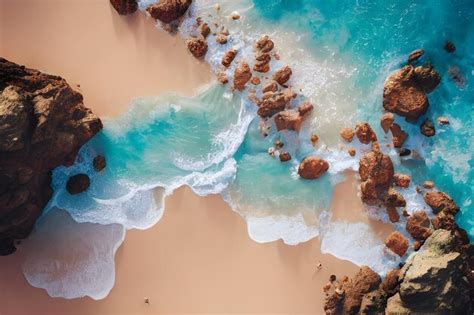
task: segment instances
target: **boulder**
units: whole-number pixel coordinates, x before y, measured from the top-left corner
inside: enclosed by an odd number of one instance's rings
[[[249,66],[246,62],[240,61],[242,62],[239,62],[234,72],[234,80],[233,85],[235,90],[243,91],[245,88],[246,83],[251,79],[252,75],[251,70]]]
[[[341,138],[347,142],[352,142],[353,139],[355,134],[353,129],[351,128],[346,128],[348,127],[341,129],[340,134]]]
[[[146,10],[155,20],[159,20],[164,23],[170,23],[184,15],[188,9],[192,2],[192,0],[160,0],[160,1],[149,6]]]
[[[393,113],[384,113],[382,116],[380,124],[385,133],[388,133],[391,127],[394,122],[394,117]]]
[[[105,157],[101,155],[97,155],[93,160],[93,166],[95,171],[98,172],[102,171],[106,166],[106,162]]]
[[[409,186],[411,180],[410,176],[409,176],[405,174],[395,173],[393,178],[394,180],[394,184],[399,187],[406,188]]]
[[[224,67],[228,68],[234,59],[237,53],[237,51],[235,48],[231,48],[233,49],[228,50],[224,55],[222,59],[221,63]]]
[[[110,0],[111,4],[114,8],[120,15],[124,15],[133,14],[138,8],[137,0]]]
[[[432,209],[434,214],[437,214],[442,211],[448,213],[455,215],[459,210],[459,208],[450,196],[443,192],[436,191],[438,192],[426,192],[424,195],[424,200]]]
[[[80,173],[70,177],[68,180],[66,187],[67,191],[72,195],[78,194],[83,192],[87,190],[89,188],[90,184],[90,180],[87,174]]]
[[[375,185],[381,185],[386,186],[390,185],[393,179],[394,173],[394,169],[393,164],[389,156],[382,153],[378,151],[372,151],[362,156],[359,162],[359,174],[363,182],[369,179],[373,180]]]
[[[203,57],[207,52],[208,48],[208,46],[207,41],[203,38],[190,38],[186,40],[186,44],[188,49],[194,57],[199,58]]]
[[[400,217],[396,207],[392,206],[388,206],[387,208],[386,206],[386,210],[390,221],[393,223],[399,222]]]
[[[270,39],[268,35],[264,35],[258,40],[257,41],[255,47],[258,50],[264,53],[268,53],[269,52],[274,48],[274,44],[272,40]]]
[[[270,81],[264,85],[262,89],[262,93],[272,92],[276,92],[278,89],[278,85],[276,81],[270,80],[272,81]]]
[[[292,71],[290,67],[289,66],[285,66],[273,73],[272,79],[277,82],[281,85],[284,85],[290,78],[292,74]]]
[[[405,255],[408,249],[409,245],[408,239],[401,234],[400,232],[396,231],[394,232],[393,232],[386,238],[385,243],[386,247],[399,256],[402,257]]]
[[[261,102],[260,103],[257,113],[260,117],[265,118],[270,117],[274,115],[279,112],[283,111],[289,103],[293,97],[293,95],[287,91],[277,92],[278,93],[269,92],[265,93]]]
[[[381,288],[385,291],[388,296],[392,296],[397,293],[397,292],[399,288],[399,281],[400,269],[391,269],[386,275],[382,283]]]
[[[392,187],[390,187],[385,193],[383,197],[383,202],[386,207],[404,207],[406,206],[406,202],[403,196],[399,193]]]
[[[415,239],[424,241],[429,237],[432,231],[431,229],[430,220],[426,212],[422,211],[416,211],[408,217],[406,224],[406,229],[409,234]]]
[[[391,127],[390,128],[392,135],[392,141],[395,148],[401,148],[405,142],[408,136],[408,134],[404,131],[401,128],[399,124],[393,123]]]
[[[298,169],[298,173],[300,177],[310,180],[319,178],[326,173],[329,168],[328,162],[318,157],[314,156],[309,156],[304,159],[300,164]]]
[[[433,69],[431,65],[427,66],[421,66],[414,68],[416,81],[418,82],[425,93],[429,93],[433,91],[439,84],[441,80],[441,78],[437,72]]]
[[[432,121],[428,119],[425,119],[421,125],[420,128],[421,133],[427,137],[431,137],[435,135],[436,132],[435,129],[434,125]]]
[[[377,141],[377,138],[375,133],[371,127],[367,122],[356,124],[355,133],[360,142],[364,144],[368,144],[373,141]]]
[[[292,130],[299,132],[305,116],[313,109],[313,105],[309,103],[304,103],[295,110],[288,110],[279,112],[275,116],[275,121],[278,132],[285,129]]]
[[[270,68],[269,64],[271,60],[271,57],[269,53],[259,52],[258,52],[255,57],[255,63],[253,69],[255,71],[263,73],[269,72]]]
[[[28,236],[35,222],[52,196],[51,181],[51,170],[62,165],[68,166],[74,163],[79,148],[103,128],[99,118],[83,105],[83,96],[59,76],[46,74],[15,64],[0,57],[0,256],[15,252],[14,241]]]

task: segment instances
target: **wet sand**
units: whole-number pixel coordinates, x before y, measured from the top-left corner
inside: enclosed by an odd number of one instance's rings
[[[50,298],[44,290],[30,287],[21,272],[22,250],[12,256],[0,258],[0,314],[141,314],[164,313],[301,313],[322,314],[323,294],[321,288],[332,274],[351,276],[358,269],[354,264],[320,253],[319,239],[315,239],[297,246],[287,246],[280,241],[267,244],[258,244],[249,238],[244,220],[217,195],[202,198],[195,195],[187,188],[180,188],[166,200],[166,209],[162,220],[151,229],[143,231],[133,230],[128,232],[124,243],[116,255],[116,283],[108,297],[100,301],[94,301],[88,298],[69,300]],[[208,67],[188,54],[181,39],[156,30],[152,22],[140,14],[125,18],[117,15],[106,1],[30,1],[0,0],[0,55],[18,63],[63,76],[69,81],[80,84],[87,105],[102,117],[116,115],[124,111],[132,97],[159,94],[166,91],[175,91],[191,96],[198,87],[209,82],[211,78]],[[367,220],[361,209],[354,177],[337,186],[332,205],[336,217],[348,220]],[[324,267],[318,271],[316,266],[319,261]],[[144,297],[149,298],[150,304],[144,304]]]

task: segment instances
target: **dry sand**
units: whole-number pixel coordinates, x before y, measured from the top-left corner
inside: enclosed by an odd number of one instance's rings
[[[166,211],[161,221],[151,229],[144,231],[130,230],[116,257],[116,285],[106,299],[97,302],[87,298],[72,300],[50,298],[45,291],[29,286],[21,272],[22,250],[12,256],[0,258],[0,314],[141,314],[164,313],[323,313],[322,306],[323,294],[321,288],[328,280],[330,274],[354,274],[358,268],[354,264],[320,253],[319,240],[315,239],[297,246],[288,246],[279,241],[268,244],[258,244],[249,238],[244,220],[230,209],[220,196],[197,197],[187,188],[180,188],[166,200]],[[156,95],[165,91],[175,91],[190,95],[201,85],[209,82],[211,77],[207,66],[195,60],[189,55],[180,39],[156,30],[152,22],[140,14],[129,17],[119,17],[105,1],[46,1],[0,0],[0,55],[18,63],[63,76],[70,82],[76,82],[81,85],[86,104],[101,116],[116,115],[125,110],[130,99],[137,96]],[[332,206],[336,218],[353,221],[368,221],[362,211],[354,177],[350,175],[349,180],[337,186]],[[375,224],[382,237],[386,234],[386,227]],[[324,266],[320,271],[315,267],[319,261]],[[145,296],[151,300],[149,305],[144,303]]]

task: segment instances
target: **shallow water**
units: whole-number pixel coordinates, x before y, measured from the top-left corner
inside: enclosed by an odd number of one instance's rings
[[[381,136],[379,121],[382,111],[383,82],[389,73],[403,65],[412,49],[423,48],[426,52],[422,62],[431,62],[442,76],[442,83],[429,97],[431,106],[426,116],[436,121],[437,116],[447,116],[451,122],[450,126],[437,127],[437,135],[429,140],[419,135],[418,126],[397,120],[410,135],[406,146],[419,152],[423,160],[400,160],[394,151],[384,148],[393,158],[397,171],[412,174],[413,183],[410,188],[399,191],[407,198],[409,212],[419,209],[430,210],[415,191],[415,186],[428,179],[435,181],[438,188],[449,193],[462,208],[457,221],[474,237],[474,212],[471,198],[474,185],[473,162],[472,106],[474,99],[473,76],[474,24],[474,1],[302,1],[221,1],[221,14],[216,15],[212,1],[194,1],[194,16],[212,14],[215,20],[227,25],[233,36],[227,45],[219,46],[211,43],[206,59],[216,70],[224,51],[231,47],[239,48],[238,59],[251,57],[253,41],[263,33],[271,34],[282,57],[282,61],[272,61],[272,70],[288,62],[295,71],[291,83],[315,104],[315,110],[298,134],[288,131],[278,132],[271,125],[269,136],[264,138],[259,129],[259,118],[255,118],[255,106],[246,101],[246,93],[231,93],[227,87],[211,86],[192,99],[172,94],[134,100],[128,113],[116,119],[105,121],[105,129],[82,149],[76,164],[69,168],[62,167],[55,170],[53,184],[55,195],[49,206],[67,210],[75,221],[108,225],[116,223],[128,228],[148,228],[160,220],[164,206],[164,197],[180,186],[187,185],[200,195],[220,192],[228,203],[247,220],[249,235],[257,242],[267,242],[281,239],[288,244],[296,244],[320,235],[323,251],[359,264],[367,264],[382,274],[398,263],[398,259],[387,255],[382,244],[364,223],[350,224],[344,221],[332,222],[328,211],[334,186],[342,180],[344,169],[357,170],[359,155],[353,158],[340,148],[339,130],[363,120],[368,120]],[[297,166],[302,159],[311,153],[327,158],[331,166],[327,174],[315,181],[304,181],[297,176]],[[91,176],[91,188],[83,194],[71,197],[64,189],[68,176],[83,171]],[[285,164],[267,155],[267,149],[280,139],[294,158]],[[97,152],[107,156],[107,169],[98,175],[93,171],[91,161]],[[37,269],[29,267],[24,270],[28,279],[36,279],[34,285],[51,289],[54,284],[43,278],[36,277]],[[54,295],[70,297],[87,295],[98,297],[87,288],[79,286]],[[450,66],[457,66],[466,80],[461,87],[450,80],[447,71]],[[195,17],[190,17],[180,28],[183,36],[195,32],[191,26]],[[447,54],[442,47],[445,40],[451,40],[458,46],[455,54]],[[226,18],[235,9],[243,15],[239,21],[233,22]],[[316,149],[308,141],[312,133],[318,134],[321,139]],[[354,145],[363,153],[370,148],[355,141]],[[351,240],[340,241],[340,235],[351,235]],[[396,227],[406,234],[401,221]],[[379,140],[390,143],[390,136]],[[232,66],[228,73],[232,80]],[[387,220],[382,214],[378,219]]]

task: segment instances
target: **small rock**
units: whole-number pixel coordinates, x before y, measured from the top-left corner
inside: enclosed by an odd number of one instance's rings
[[[336,275],[330,275],[329,281],[332,282],[336,281]]]
[[[264,87],[262,89],[262,93],[270,92],[276,92],[278,90],[278,86],[277,82],[273,80],[264,85]]]
[[[421,247],[422,246],[422,242],[418,240],[415,240],[413,244],[413,249],[414,251],[418,251]]]
[[[408,62],[409,64],[416,60],[418,60],[424,54],[424,50],[422,49],[418,49],[409,54]]]
[[[231,17],[233,20],[237,20],[240,19],[240,16],[238,12],[237,11],[233,11],[235,12],[232,12]]]
[[[401,128],[399,124],[393,123],[390,129],[392,134],[392,138],[393,144],[395,148],[401,148],[408,136],[408,134],[404,131]]]
[[[316,179],[320,177],[325,173],[326,173],[329,168],[328,162],[318,157],[314,156],[309,156],[304,159],[300,164],[298,169],[298,173],[302,178],[310,180],[312,179]]]
[[[194,57],[199,58],[203,57],[206,54],[208,47],[206,40],[202,38],[188,38],[186,42],[188,49],[192,54]]]
[[[225,72],[220,71],[217,75],[217,79],[219,83],[223,84],[227,84],[228,82],[228,78]]]
[[[218,33],[216,37],[216,41],[217,43],[222,45],[227,43],[228,41],[228,36],[225,35],[221,33]]]
[[[261,82],[259,78],[257,77],[252,77],[250,81],[253,85],[259,85]]]
[[[375,133],[372,129],[368,123],[364,122],[365,123],[360,123],[356,125],[355,133],[360,142],[364,144],[368,144],[372,141],[377,141],[377,138]]]
[[[451,123],[449,121],[448,118],[441,116],[437,118],[437,121],[439,125],[447,125]]]
[[[446,52],[450,53],[454,53],[456,50],[456,48],[453,42],[449,41],[446,41],[444,45],[444,48]]]
[[[348,142],[352,142],[353,139],[355,134],[354,130],[351,128],[344,128],[340,131],[340,135],[342,139]]]
[[[457,66],[449,66],[448,70],[448,74],[450,79],[455,82],[456,85],[460,88],[464,88],[466,79],[465,78],[462,73],[459,67]]]
[[[427,137],[431,137],[435,135],[436,132],[435,129],[434,125],[432,121],[426,118],[420,127],[420,129],[421,133]]]
[[[384,203],[386,206],[399,207],[404,207],[406,206],[406,202],[403,196],[399,193],[392,187],[390,187],[387,191],[384,196]]]
[[[224,67],[228,68],[234,59],[237,53],[237,50],[233,48],[229,50],[224,54],[224,55],[222,59],[221,63]]]
[[[385,133],[388,133],[394,121],[394,114],[389,112],[388,113],[384,113],[382,116],[380,124]]]
[[[85,191],[89,188],[90,184],[90,180],[87,174],[80,173],[70,177],[67,182],[66,187],[67,191],[72,195],[78,194]]]
[[[319,138],[316,134],[312,134],[310,140],[313,146],[315,146],[319,139]]]
[[[249,66],[246,62],[241,61],[237,66],[234,73],[234,81],[233,85],[236,90],[243,91],[247,82],[251,79],[252,75],[251,70]]]
[[[385,243],[386,247],[399,256],[402,257],[405,255],[408,249],[409,245],[408,239],[403,236],[400,232],[396,231],[390,234],[385,241]]]
[[[395,185],[399,187],[406,188],[409,186],[411,180],[410,176],[404,174],[396,173],[394,175],[394,181]]]
[[[347,151],[350,156],[354,157],[356,155],[356,151],[355,148],[349,148],[348,151]]]
[[[406,148],[401,148],[399,151],[399,156],[403,157],[404,156],[409,156],[411,154],[411,150]]]
[[[279,140],[277,140],[274,142],[274,146],[279,149],[283,147],[284,145],[284,143]]]
[[[434,182],[430,181],[424,181],[423,183],[423,187],[426,189],[433,189],[435,185]]]
[[[200,30],[201,35],[205,38],[209,35],[211,31],[209,25],[206,23],[202,23],[204,24],[201,24],[199,28]]]
[[[97,155],[93,160],[93,166],[95,171],[98,172],[102,171],[106,166],[106,162],[105,157],[101,155]]]
[[[282,152],[279,156],[281,162],[283,162],[290,161],[291,159],[291,155],[287,152]]]
[[[272,77],[274,81],[278,82],[280,85],[284,85],[290,78],[292,74],[292,71],[290,67],[289,66],[285,66],[275,72]]]
[[[386,207],[386,210],[389,217],[389,220],[393,223],[399,222],[400,217],[396,208],[397,207]]]

